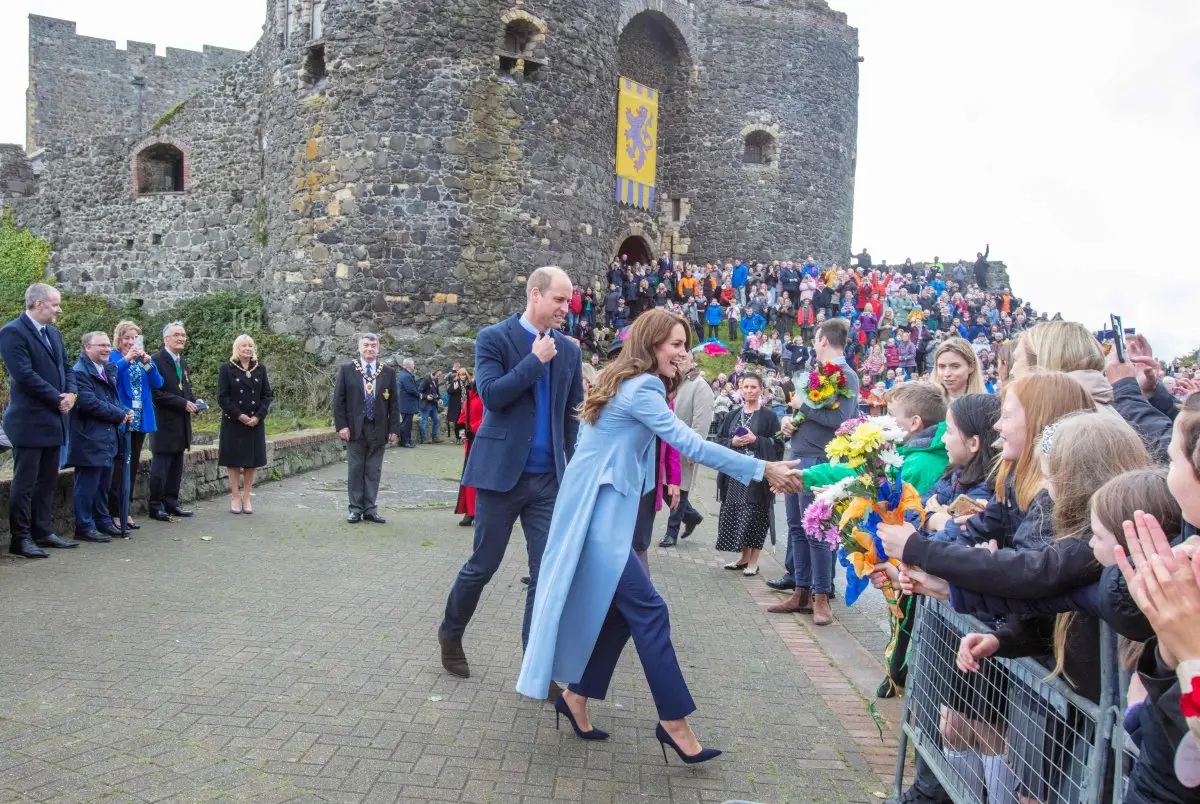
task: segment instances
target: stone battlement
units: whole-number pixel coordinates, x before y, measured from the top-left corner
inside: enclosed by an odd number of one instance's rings
[[[122,50],[115,41],[79,35],[74,21],[29,15],[29,88],[27,92],[27,149],[32,150],[55,140],[92,138],[98,134],[136,135],[152,125],[168,110],[217,78],[223,71],[246,56],[243,51],[206,45],[199,51],[167,47],[164,56],[157,55],[154,43],[128,41]]]

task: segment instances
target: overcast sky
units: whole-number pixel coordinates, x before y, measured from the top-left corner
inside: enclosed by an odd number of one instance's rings
[[[1098,327],[1112,311],[1149,336],[1159,354],[1172,355],[1200,346],[1200,330],[1189,316],[1200,313],[1200,277],[1194,242],[1200,206],[1200,4],[1194,0],[1019,0],[1003,3],[924,0],[830,0],[859,31],[862,56],[854,248],[868,247],[875,259],[972,258],[990,242],[993,257],[1009,264],[1014,291],[1043,309]],[[249,50],[260,35],[265,1],[214,0],[171,15],[160,0],[6,0],[0,4],[0,73],[11,78],[0,84],[0,142],[24,142],[24,92],[27,85],[27,14],[35,13],[78,21],[80,33],[124,42],[129,39],[197,50],[204,43]]]

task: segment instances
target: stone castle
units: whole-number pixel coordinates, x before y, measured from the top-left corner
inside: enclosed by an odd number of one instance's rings
[[[645,258],[663,253],[698,261],[816,256],[820,261],[847,260],[850,250],[858,102],[858,32],[820,0],[268,0],[263,36],[250,53],[207,47],[200,53],[116,43],[78,36],[72,22],[31,15],[26,146],[0,145],[0,199],[26,227],[53,243],[51,268],[61,286],[161,308],[190,296],[234,288],[262,293],[272,329],[306,338],[308,350],[325,358],[346,352],[357,330],[379,330],[394,350],[418,356],[469,352],[474,332],[522,305],[524,277],[537,265],[561,264],[578,283],[596,283],[616,253]],[[659,91],[657,191],[650,211],[619,204],[614,195],[618,75]]]

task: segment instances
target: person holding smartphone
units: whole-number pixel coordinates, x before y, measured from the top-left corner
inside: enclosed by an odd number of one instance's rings
[[[163,386],[164,378],[149,355],[145,352],[144,341],[140,327],[132,321],[120,321],[115,328],[113,336],[114,348],[108,360],[114,365],[117,394],[121,405],[133,412],[133,417],[128,426],[130,463],[128,496],[131,502],[136,479],[140,471],[140,458],[147,433],[154,433],[157,428],[152,393]],[[108,511],[116,517],[121,510],[120,496],[123,483],[126,439],[122,437],[118,439],[118,449],[108,493]],[[141,527],[128,516],[123,526],[125,530],[135,530]]]

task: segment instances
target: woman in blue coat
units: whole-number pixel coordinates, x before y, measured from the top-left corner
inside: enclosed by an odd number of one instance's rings
[[[565,716],[582,739],[605,739],[609,735],[591,727],[587,712],[588,698],[603,699],[624,644],[633,637],[661,720],[655,731],[665,754],[668,745],[688,764],[709,760],[721,752],[702,748],[685,719],[695,709],[673,649],[666,606],[632,549],[632,535],[642,494],[655,488],[655,447],[660,438],[692,461],[708,465],[746,484],[764,478],[776,489],[790,491],[797,483],[788,463],[763,461],[703,440],[671,412],[666,399],[683,381],[676,365],[689,350],[689,331],[685,319],[655,308],[637,318],[618,358],[603,371],[583,402],[578,444],[561,483],[541,567],[529,638],[516,690],[530,697],[545,698],[552,679],[569,683],[569,689],[553,702],[558,716]]]
[[[128,495],[132,503],[133,488],[140,473],[140,459],[147,434],[157,431],[152,395],[153,390],[161,388],[164,380],[140,342],[142,333],[138,325],[130,321],[120,321],[114,330],[113,349],[108,360],[116,367],[116,389],[121,405],[134,412],[134,417],[128,428],[130,451],[130,465]],[[118,435],[118,452],[108,493],[108,510],[118,519],[121,509],[120,496],[124,481],[124,458],[125,437]],[[140,525],[128,518],[123,527],[130,529],[139,529]]]

